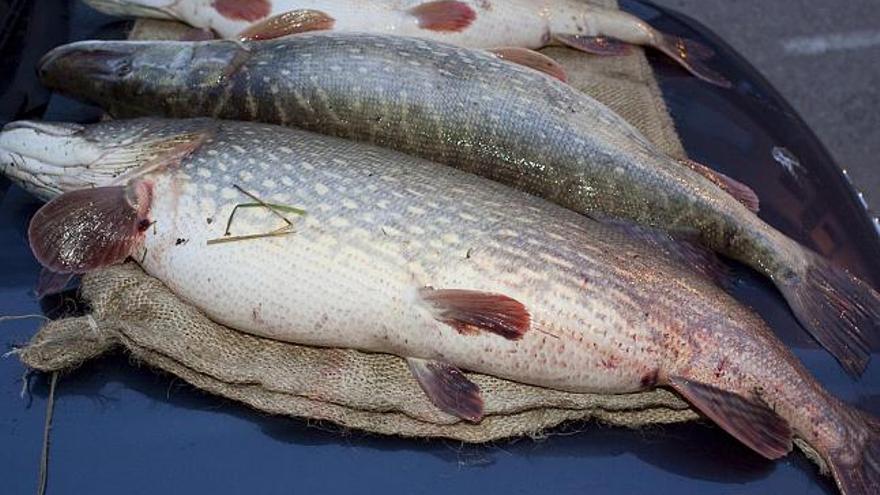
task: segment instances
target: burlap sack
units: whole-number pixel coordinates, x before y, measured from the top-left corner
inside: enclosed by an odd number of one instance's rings
[[[573,394],[529,386],[478,374],[468,376],[482,388],[486,417],[480,424],[469,424],[436,409],[422,392],[400,357],[339,349],[324,349],[288,344],[244,334],[211,322],[194,308],[180,301],[160,282],[148,276],[133,262],[84,276],[80,294],[92,307],[90,315],[47,323],[20,353],[21,360],[29,367],[44,371],[68,370],[115,347],[121,347],[140,362],[175,375],[197,387],[271,413],[332,422],[341,426],[385,434],[419,437],[443,437],[469,442],[485,442],[513,436],[537,435],[565,421],[592,419],[629,427],[685,421],[699,418],[679,397],[665,390],[626,395]],[[609,105],[671,155],[685,155],[647,60],[639,49],[629,57],[593,57],[562,48],[550,48],[544,52],[566,66],[571,84]],[[137,39],[179,39],[189,28],[165,21],[138,21],[130,37]],[[613,0],[595,2],[605,5],[617,5]]]

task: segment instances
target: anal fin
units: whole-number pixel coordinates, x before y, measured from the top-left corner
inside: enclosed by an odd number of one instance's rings
[[[270,17],[248,27],[237,36],[240,41],[251,41],[268,40],[313,31],[332,29],[335,23],[335,19],[322,11],[306,9],[299,9],[278,14]]]
[[[441,362],[415,358],[408,358],[407,362],[412,373],[425,393],[434,405],[445,412],[470,422],[477,423],[483,418],[483,402],[479,386],[467,378],[458,368]]]
[[[632,49],[632,45],[612,37],[604,36],[588,36],[573,34],[556,34],[554,37],[556,41],[570,48],[596,55],[609,56],[622,56],[631,53]]]
[[[419,291],[420,297],[431,309],[436,319],[449,325],[464,334],[471,334],[483,331],[494,333],[510,340],[519,340],[530,327],[530,314],[522,303],[504,295],[470,290],[452,289],[434,289],[426,286]]]
[[[760,209],[760,202],[756,193],[748,186],[725,175],[695,161],[687,159],[683,159],[678,162],[704,177],[736,199],[751,211],[757,213]]]
[[[501,47],[489,50],[491,52],[501,59],[539,71],[544,73],[563,82],[567,82],[567,75],[564,68],[557,61],[538,52],[529,49],[518,47]]]
[[[679,377],[670,377],[669,384],[687,400],[724,430],[761,455],[769,459],[775,459],[786,455],[792,448],[793,432],[788,422],[771,409],[758,397],[746,397],[706,384]]]

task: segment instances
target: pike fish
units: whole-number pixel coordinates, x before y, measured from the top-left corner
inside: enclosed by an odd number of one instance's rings
[[[485,52],[414,38],[360,34],[307,33],[284,39],[252,43],[226,42],[81,42],[57,48],[45,56],[40,67],[41,80],[50,87],[100,105],[117,116],[213,117],[283,124],[388,147],[490,178],[542,197],[580,213],[628,220],[698,239],[708,247],[751,266],[774,282],[803,326],[855,376],[863,372],[880,329],[880,295],[869,285],[779,232],[754,214],[759,200],[749,188],[702,165],[668,157],[625,120],[594,99],[546,75],[501,60]]]
[[[460,370],[470,370],[534,385],[569,391],[621,394],[669,386],[719,426],[766,458],[776,459],[791,451],[793,436],[805,440],[826,460],[843,494],[868,495],[880,482],[880,422],[827,394],[754,312],[735,301],[705,276],[716,271],[712,257],[665,237],[645,230],[635,239],[630,229],[600,223],[536,197],[468,173],[370,145],[270,125],[205,119],[183,120],[139,119],[111,121],[87,126],[27,121],[8,124],[0,135],[0,161],[7,176],[45,198],[54,197],[33,216],[27,233],[38,261],[56,273],[82,273],[133,257],[145,270],[215,321],[245,332],[299,344],[351,348],[406,357],[416,379],[437,408],[473,423],[483,418],[480,391]]]
[[[628,53],[630,45],[643,45],[660,50],[694,75],[710,83],[726,87],[731,83],[704,64],[713,55],[711,50],[697,42],[662,33],[637,17],[619,10],[608,9],[577,0],[548,1],[544,0],[469,0],[465,1],[385,0],[203,0],[85,0],[94,8],[113,15],[128,15],[178,20],[228,39],[260,40],[319,30],[399,35],[443,41],[470,48],[518,47],[536,49],[553,44],[560,44],[595,55],[622,55]]]

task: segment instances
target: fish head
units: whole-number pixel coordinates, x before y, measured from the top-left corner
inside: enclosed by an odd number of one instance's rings
[[[241,43],[228,41],[192,42],[166,41],[83,41],[57,47],[45,55],[38,65],[39,75],[43,84],[64,94],[84,100],[100,106],[116,117],[146,116],[150,115],[179,116],[180,109],[210,107],[220,96],[230,76],[248,55],[247,49]]]
[[[65,192],[81,189],[114,185],[124,182],[134,173],[161,162],[161,157],[170,155],[186,146],[194,134],[187,131],[206,129],[210,125],[207,119],[176,120],[145,118],[144,119],[114,120],[84,125],[80,124],[33,121],[18,121],[7,124],[0,132],[0,173],[41,199],[49,200]]]
[[[149,18],[173,20],[178,18],[174,11],[174,8],[179,0],[85,0],[86,4],[99,11],[109,15],[118,16],[145,17]]]

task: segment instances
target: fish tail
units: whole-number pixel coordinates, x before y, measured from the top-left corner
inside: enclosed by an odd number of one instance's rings
[[[777,277],[777,285],[787,300],[796,316],[809,333],[840,362],[850,375],[858,376],[863,372],[869,360],[872,347],[876,345],[878,332],[880,332],[880,294],[863,281],[806,248],[801,255],[806,263],[800,274],[786,277]]]
[[[693,75],[707,82],[721,87],[728,88],[732,86],[729,80],[705,64],[705,60],[710,58],[715,54],[712,50],[699,42],[660,32],[656,32],[654,46],[659,50],[676,61]]]
[[[880,420],[864,412],[853,409],[842,411],[847,417],[846,425],[847,439],[847,444],[837,449],[833,449],[824,455],[825,459],[840,490],[845,495],[861,495],[876,494],[880,489]]]

